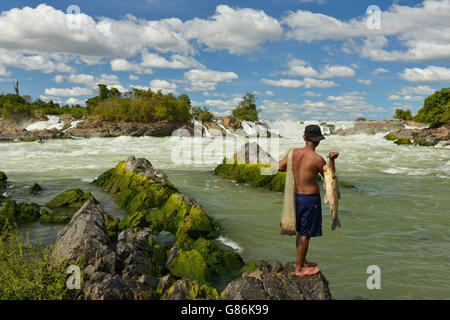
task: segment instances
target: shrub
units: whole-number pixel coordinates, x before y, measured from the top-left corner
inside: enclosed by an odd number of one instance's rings
[[[402,120],[412,120],[412,117],[411,110],[407,109],[407,110],[400,109],[396,109],[395,114],[393,118],[395,119]]]
[[[17,229],[4,229],[0,236],[0,300],[50,300],[75,299],[81,294],[80,290],[68,290],[66,283],[66,279],[68,275],[66,271],[67,264],[57,264],[52,257],[51,248],[40,243],[34,244],[31,243],[28,235],[24,238]]]

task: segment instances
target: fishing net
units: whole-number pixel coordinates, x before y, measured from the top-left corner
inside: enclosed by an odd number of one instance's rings
[[[289,151],[288,156],[286,174],[284,196],[283,208],[282,215],[282,219],[280,224],[281,228],[281,235],[296,235],[296,224],[295,201],[295,181],[292,166],[292,157],[293,149]]]

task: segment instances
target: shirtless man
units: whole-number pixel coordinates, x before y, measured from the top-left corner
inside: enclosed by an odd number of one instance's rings
[[[296,188],[295,200],[297,232],[296,247],[297,245],[297,264],[295,274],[300,277],[310,276],[318,273],[320,270],[317,263],[305,261],[310,237],[322,236],[322,215],[320,191],[317,179],[318,172],[324,177],[323,167],[326,163],[323,157],[316,153],[315,150],[321,140],[326,139],[321,133],[320,127],[316,125],[308,125],[305,129],[303,138],[306,144],[304,148],[295,148],[292,155],[292,164]],[[334,161],[338,156],[338,152],[329,152],[329,167],[335,172],[335,167]],[[287,163],[287,155],[279,162],[278,171],[286,171]]]

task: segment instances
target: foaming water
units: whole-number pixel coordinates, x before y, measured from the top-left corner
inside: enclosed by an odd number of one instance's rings
[[[36,129],[40,130],[45,129],[50,129],[55,128],[59,130],[62,130],[64,126],[64,122],[60,120],[61,119],[57,116],[53,115],[47,115],[48,120],[46,121],[41,121],[35,122],[26,127],[26,130],[30,131]]]
[[[316,150],[324,157],[331,151],[338,151],[337,168],[339,179],[354,184],[358,189],[341,189],[339,208],[342,227],[332,232],[328,206],[323,204],[323,236],[311,239],[309,259],[318,262],[329,283],[334,298],[404,299],[409,298],[450,298],[449,283],[450,254],[449,250],[450,230],[448,194],[450,190],[450,148],[438,147],[398,146],[383,138],[383,134],[371,135],[362,134],[346,136],[327,136]],[[284,263],[296,260],[295,237],[281,236],[279,227],[283,194],[253,188],[213,176],[212,171],[225,155],[231,155],[233,150],[222,149],[210,163],[177,162],[172,152],[176,143],[172,138],[138,137],[121,136],[114,138],[99,138],[64,140],[50,140],[43,143],[31,142],[0,143],[0,171],[6,171],[11,185],[6,192],[14,199],[44,204],[57,194],[70,188],[78,188],[92,192],[109,213],[122,218],[126,213],[115,205],[113,197],[91,183],[97,176],[131,155],[148,158],[155,167],[165,170],[174,184],[183,192],[196,199],[224,230],[224,236],[218,240],[240,252],[246,261],[279,260]],[[302,129],[309,123],[273,121],[263,124],[273,129],[279,128],[283,137],[279,142],[279,152],[272,155],[281,159],[290,148],[304,145],[301,139]],[[33,223],[22,228],[31,232],[32,239],[40,236],[46,243],[53,242],[62,226],[50,226]],[[366,268],[371,265],[378,265],[381,270],[381,290],[368,290]],[[202,148],[192,148],[192,157],[201,155],[214,140],[210,139],[186,138],[183,143],[198,143]],[[27,188],[34,182],[40,183],[44,189],[38,196],[31,196]],[[350,123],[331,123],[345,128]]]

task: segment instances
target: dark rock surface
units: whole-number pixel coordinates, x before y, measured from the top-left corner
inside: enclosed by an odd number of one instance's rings
[[[274,300],[331,300],[331,294],[328,287],[328,283],[324,276],[320,273],[316,275],[302,278],[300,278],[294,274],[295,268],[295,262],[290,262],[283,269],[280,262],[276,261],[271,265],[264,261],[262,261],[258,270],[245,274],[241,277],[229,283],[225,290],[225,294],[224,298],[228,300],[263,300],[267,299]]]

